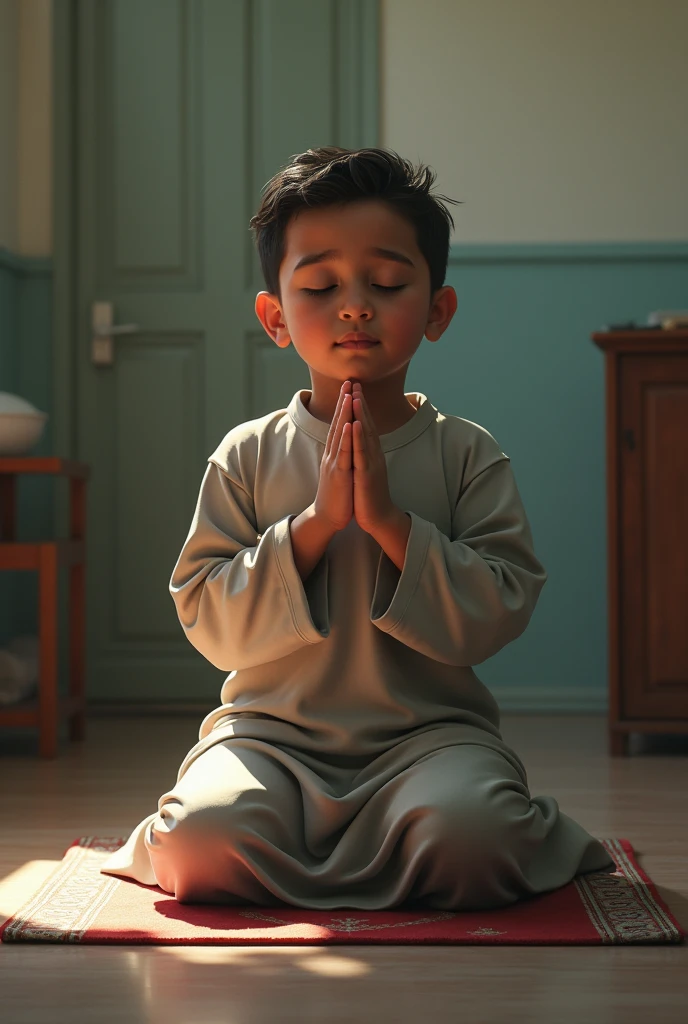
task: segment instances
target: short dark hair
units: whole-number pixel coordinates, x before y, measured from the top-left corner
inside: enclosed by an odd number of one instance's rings
[[[389,204],[414,227],[418,247],[429,265],[431,295],[444,284],[449,253],[450,226],[455,227],[451,214],[439,199],[452,203],[457,201],[429,194],[437,174],[423,163],[416,166],[393,151],[377,148],[353,150],[325,145],[295,155],[264,185],[260,207],[249,223],[254,236],[267,289],[281,298],[279,283],[279,269],[285,254],[285,231],[290,218],[302,209],[345,204],[367,198],[376,198]]]

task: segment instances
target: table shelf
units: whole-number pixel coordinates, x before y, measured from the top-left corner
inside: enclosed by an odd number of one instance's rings
[[[0,570],[39,570],[41,563],[41,559],[45,557],[45,547],[51,547],[55,549],[58,567],[77,564],[85,560],[85,542],[81,540],[62,539],[51,541],[13,542],[0,542]]]
[[[0,705],[0,727],[40,727],[40,699],[35,694],[32,698],[8,705]],[[69,693],[57,695],[58,718],[73,717],[78,714],[80,707],[80,702],[77,695]]]

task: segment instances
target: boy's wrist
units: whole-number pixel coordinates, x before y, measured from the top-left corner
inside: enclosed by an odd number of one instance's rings
[[[302,581],[306,580],[324,554],[334,534],[331,529],[317,517],[313,506],[309,506],[292,520],[290,526],[290,535],[295,564]]]
[[[315,507],[315,502],[305,509],[303,515],[312,521],[321,532],[323,537],[327,537],[330,541],[338,531],[329,523],[320,518],[317,513]]]

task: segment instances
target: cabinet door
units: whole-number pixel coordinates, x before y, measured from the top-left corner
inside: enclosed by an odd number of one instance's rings
[[[625,354],[620,357],[619,462],[620,484],[620,565],[619,569],[620,667],[624,717],[688,718],[688,354]]]

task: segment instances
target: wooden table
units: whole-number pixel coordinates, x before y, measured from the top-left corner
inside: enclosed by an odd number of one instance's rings
[[[58,726],[63,717],[68,717],[70,740],[82,740],[85,734],[85,640],[86,485],[91,470],[87,464],[57,457],[16,457],[0,456],[0,570],[37,570],[39,574],[39,676],[37,697],[9,707],[0,707],[0,727],[37,727],[39,734],[39,755],[43,758],[55,758],[58,752]],[[18,474],[46,474],[68,477],[70,488],[70,538],[23,542],[16,541],[16,487]],[[69,639],[69,688],[65,697],[58,694],[58,569],[62,566],[69,567],[70,634]]]

